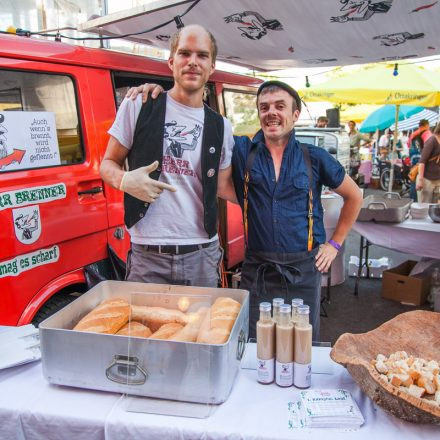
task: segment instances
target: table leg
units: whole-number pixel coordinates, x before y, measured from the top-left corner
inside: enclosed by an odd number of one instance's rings
[[[357,296],[358,294],[359,284],[362,272],[363,262],[364,239],[364,238],[361,234],[360,241],[359,261],[358,266],[358,272],[356,278],[355,284],[354,295]]]

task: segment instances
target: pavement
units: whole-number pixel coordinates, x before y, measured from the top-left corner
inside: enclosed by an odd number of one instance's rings
[[[334,344],[340,335],[347,332],[354,333],[362,333],[372,330],[401,313],[418,309],[430,310],[428,304],[421,306],[408,306],[381,297],[382,279],[368,279],[362,278],[360,281],[358,297],[354,295],[355,277],[350,277],[346,274],[345,282],[337,286],[331,287],[330,296],[330,302],[322,304],[328,317],[321,316],[321,341]],[[420,257],[403,253],[373,245],[370,248],[369,258],[389,257],[390,261],[390,267],[394,267],[407,260],[419,261]],[[346,241],[345,254],[346,272],[348,268],[348,261],[351,255],[359,256],[360,236],[357,232],[351,231]],[[367,190],[364,195],[384,193],[380,190]],[[323,288],[323,295],[326,295]]]

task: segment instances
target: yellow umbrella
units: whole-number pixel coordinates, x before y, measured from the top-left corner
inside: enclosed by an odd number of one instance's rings
[[[343,123],[351,120],[357,123],[361,123],[365,118],[379,107],[378,105],[364,104],[357,104],[359,105],[347,106],[343,106],[340,110],[340,119]]]
[[[392,64],[379,63],[365,66],[357,70],[344,73],[323,83],[299,91],[305,101],[328,101],[336,103],[375,104],[396,104],[395,121],[395,134],[397,131],[399,108],[401,104],[421,106],[426,107],[440,105],[440,82],[439,75],[414,64],[402,64],[398,63]],[[394,166],[392,166],[390,174],[389,191],[393,188]],[[396,149],[397,136],[394,135],[393,153]]]
[[[357,70],[346,72],[323,83],[298,91],[305,101],[327,101],[337,103],[370,104],[399,104],[416,105],[426,107],[440,105],[440,79],[438,74],[427,70],[415,64],[397,64],[397,75],[394,75],[396,64],[385,64],[369,64]]]

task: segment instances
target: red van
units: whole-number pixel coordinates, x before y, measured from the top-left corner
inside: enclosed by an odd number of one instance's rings
[[[99,168],[108,140],[107,130],[113,122],[118,107],[129,87],[147,82],[156,82],[168,89],[173,85],[167,63],[137,56],[10,35],[1,35],[0,43],[0,325],[22,325],[32,322],[37,323],[85,291],[93,275],[105,277],[119,263],[124,264],[129,244],[129,237],[123,223],[122,193],[104,184],[99,175]],[[216,71],[208,82],[207,103],[229,118],[239,132],[251,132],[259,122],[249,109],[255,109],[255,87],[261,81],[253,78]],[[221,235],[225,249],[225,268],[231,268],[243,260],[243,239],[241,213],[238,207],[228,203],[221,203]]]

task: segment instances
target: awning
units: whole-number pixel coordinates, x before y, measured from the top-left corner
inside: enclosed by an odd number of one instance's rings
[[[390,0],[385,1],[363,0],[252,0],[192,0],[180,1],[160,0],[83,23],[77,29],[109,36],[122,36],[126,39],[168,49],[170,36],[176,31],[176,21],[186,25],[196,23],[203,25],[213,33],[219,44],[219,59],[225,61],[261,70],[277,70],[282,68],[344,65],[397,60],[440,54],[440,46],[438,38],[438,18],[440,14],[440,1]]]
[[[424,110],[420,112],[415,114],[409,118],[398,122],[398,131],[411,130],[419,127],[419,122],[421,119],[425,119],[429,121],[429,125],[433,128],[439,120],[439,114],[435,112],[428,109],[424,109]]]

